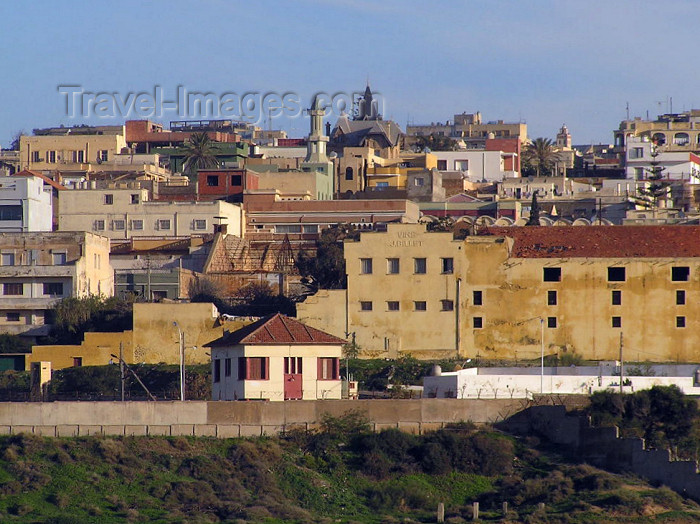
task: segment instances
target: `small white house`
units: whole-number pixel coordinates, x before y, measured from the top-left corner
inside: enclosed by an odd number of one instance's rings
[[[212,363],[212,400],[267,400],[274,401],[293,400],[340,399],[342,389],[339,371],[339,364],[344,340],[304,324],[293,318],[278,313],[259,320],[234,332],[226,333],[220,338],[210,343]]]

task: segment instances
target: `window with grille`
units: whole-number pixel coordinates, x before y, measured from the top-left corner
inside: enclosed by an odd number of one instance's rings
[[[318,380],[339,380],[339,359],[332,357],[318,357]]]
[[[269,357],[239,357],[239,380],[269,380]]]

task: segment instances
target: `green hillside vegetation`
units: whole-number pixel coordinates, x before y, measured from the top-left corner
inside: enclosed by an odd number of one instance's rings
[[[700,522],[698,506],[665,488],[653,488],[634,477],[615,476],[585,465],[572,464],[531,447],[536,441],[519,441],[489,429],[462,423],[421,437],[389,429],[378,433],[369,433],[367,422],[356,412],[337,418],[326,418],[317,432],[293,431],[279,438],[234,439],[142,437],[107,438],[91,437],[52,439],[28,435],[0,436],[0,521],[65,523],[104,522],[225,522],[364,523],[435,522],[437,505],[444,501],[447,523],[471,522],[472,501],[480,501],[482,521],[505,522],[636,522]],[[509,513],[504,521],[501,502],[509,501]]]

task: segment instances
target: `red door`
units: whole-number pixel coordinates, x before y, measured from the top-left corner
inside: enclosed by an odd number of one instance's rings
[[[285,400],[293,400],[302,398],[302,357],[285,357],[284,362],[284,396]]]

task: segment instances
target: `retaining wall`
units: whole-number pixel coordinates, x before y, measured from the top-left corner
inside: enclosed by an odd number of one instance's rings
[[[437,399],[374,399],[369,400],[335,400],[268,402],[217,401],[127,402],[80,402],[0,403],[0,434],[12,434],[26,432],[40,435],[64,437],[91,435],[131,435],[208,436],[224,438],[276,434],[292,427],[313,428],[321,421],[324,414],[338,416],[354,409],[366,415],[374,430],[397,428],[417,434],[438,429],[449,423],[468,421],[476,423],[496,423],[527,407],[527,402],[515,399],[481,400]]]

